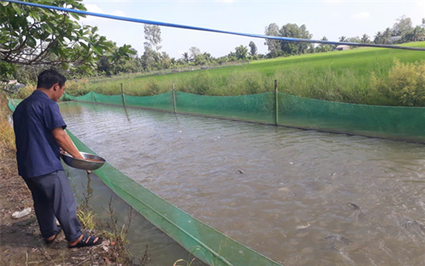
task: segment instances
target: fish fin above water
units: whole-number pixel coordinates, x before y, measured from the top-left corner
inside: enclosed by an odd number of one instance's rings
[[[356,210],[360,210],[361,211],[360,207],[356,204],[351,202],[349,204]]]

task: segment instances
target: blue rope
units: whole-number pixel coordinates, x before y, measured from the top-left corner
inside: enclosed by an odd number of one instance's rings
[[[391,45],[375,44],[365,43],[343,42],[338,42],[318,40],[305,39],[263,35],[257,34],[252,34],[233,32],[199,27],[154,21],[133,18],[90,12],[54,6],[45,5],[27,2],[18,1],[14,0],[1,0],[1,1],[42,8],[74,13],[78,14],[85,15],[100,17],[104,18],[124,21],[147,24],[169,27],[186,29],[211,32],[249,37],[265,39],[280,40],[291,42],[298,42],[315,43],[335,45],[341,45],[356,46],[369,47],[384,48],[399,49],[421,51],[425,51],[425,48],[417,47],[408,47]]]

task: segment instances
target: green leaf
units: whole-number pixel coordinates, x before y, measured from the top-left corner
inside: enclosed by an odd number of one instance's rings
[[[74,13],[69,13],[71,16],[78,20],[79,20],[80,16]]]
[[[29,14],[31,18],[32,18],[36,21],[38,22],[41,21],[40,16],[35,12],[30,12]]]
[[[65,70],[69,70],[70,66],[68,63],[61,63],[61,67],[65,69]]]
[[[22,11],[20,7],[20,5],[12,3],[12,6],[15,11],[18,15],[21,15]]]
[[[18,44],[19,43],[15,41],[11,41],[9,44],[9,45],[11,49],[17,46]]]
[[[51,34],[53,33],[53,32],[52,28],[48,25],[46,24],[42,24],[41,26],[42,30],[47,32]]]
[[[83,42],[79,42],[82,47],[86,50],[88,51],[89,49],[89,47]]]
[[[2,2],[4,1],[1,2],[4,7],[5,7],[10,3],[8,2]]]
[[[31,36],[27,36],[27,42],[28,46],[32,47],[30,48],[35,48],[35,47],[37,43],[35,39]]]
[[[97,55],[101,55],[102,53],[97,47],[93,46],[91,46],[91,48]]]

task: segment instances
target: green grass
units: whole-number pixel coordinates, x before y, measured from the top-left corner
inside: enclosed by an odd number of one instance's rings
[[[8,120],[10,113],[10,111],[8,105],[8,101],[6,93],[2,92],[0,92],[0,149],[1,147],[0,155],[0,159],[4,159],[6,155],[7,151],[16,151],[15,146],[15,137],[14,132],[12,126],[9,122]]]
[[[99,79],[97,83],[80,82],[79,86],[68,86],[68,93],[75,96],[82,95],[90,91],[95,91],[99,93],[108,95],[119,94],[121,90],[120,84],[123,84],[125,95],[145,96],[158,94],[171,90],[175,81],[176,90],[203,95],[218,95],[222,96],[252,94],[265,92],[274,90],[274,79],[278,80],[278,87],[280,92],[305,97],[325,100],[367,104],[379,104],[384,105],[388,103],[388,99],[375,90],[370,89],[371,74],[378,78],[385,78],[394,64],[395,58],[402,63],[411,63],[425,60],[425,52],[377,48],[359,48],[346,51],[336,51],[325,53],[296,56],[257,61],[253,61],[249,64],[206,70],[199,70],[155,76],[134,75],[121,79],[108,80],[108,78]],[[408,43],[404,46],[425,47],[425,42]]]

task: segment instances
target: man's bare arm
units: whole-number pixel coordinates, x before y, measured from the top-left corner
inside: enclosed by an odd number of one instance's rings
[[[82,159],[84,159],[81,155],[76,147],[66,132],[62,127],[58,127],[53,130],[52,133],[56,141],[62,149],[70,154],[75,158]]]

